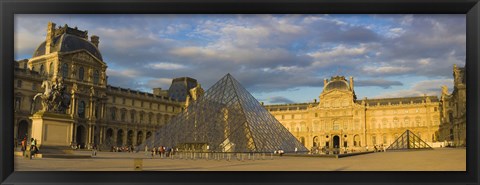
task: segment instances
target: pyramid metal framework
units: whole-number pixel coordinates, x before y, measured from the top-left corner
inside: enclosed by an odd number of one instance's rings
[[[154,139],[146,142],[148,147],[157,146],[164,146],[178,148],[179,150],[190,151],[231,152],[271,152],[281,149],[287,152],[294,152],[296,147],[298,152],[307,152],[308,150],[279,122],[236,80],[229,74],[227,74],[206,91],[204,95],[188,106],[186,110],[176,116],[156,132]],[[144,148],[146,145],[142,145],[138,148]]]
[[[403,134],[396,139],[387,149],[388,150],[398,150],[417,149],[432,149],[432,147],[430,146],[424,141],[419,137],[409,130],[406,130]]]

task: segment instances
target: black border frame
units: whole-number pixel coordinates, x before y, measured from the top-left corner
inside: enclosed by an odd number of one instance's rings
[[[480,24],[480,5],[479,0],[331,0],[155,0],[116,0],[85,1],[77,0],[70,1],[60,0],[0,0],[0,35],[0,58],[0,118],[1,122],[0,133],[0,183],[5,184],[180,184],[328,184],[452,184],[478,184],[480,174],[478,168],[479,145],[478,144],[480,131],[478,126],[479,116],[479,82]],[[467,80],[467,124],[467,164],[467,172],[461,172],[14,172],[13,139],[13,106],[13,74],[14,46],[13,38],[14,14],[139,14],[162,13],[176,14],[191,13],[214,14],[226,13],[233,14],[240,13],[244,14],[303,13],[307,14],[322,13],[337,13],[360,14],[364,13],[387,14],[466,14],[467,28],[467,54],[466,58]]]

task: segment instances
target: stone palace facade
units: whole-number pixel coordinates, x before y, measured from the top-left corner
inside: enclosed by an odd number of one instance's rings
[[[169,90],[154,88],[152,93],[144,92],[108,85],[107,66],[99,50],[99,37],[94,35],[88,38],[88,32],[66,26],[58,27],[50,21],[47,28],[46,40],[38,46],[31,58],[15,62],[14,103],[14,135],[18,143],[24,136],[31,137],[32,121],[28,118],[41,107],[39,102],[32,108],[33,98],[37,93],[43,92],[42,81],[46,79],[63,78],[72,99],[71,105],[67,112],[74,120],[72,145],[79,145],[84,149],[95,143],[101,146],[120,146],[141,144],[148,139],[154,139],[154,133],[174,116],[185,109],[189,89],[199,86],[196,80],[188,77],[173,79]],[[348,80],[342,76],[336,76],[324,81],[324,87],[317,102],[275,105],[265,105],[266,109],[271,113],[300,141],[309,149],[316,147],[339,147],[360,148],[382,145],[387,146],[408,129],[412,131],[429,144],[441,142],[445,145],[466,146],[466,105],[465,68],[453,67],[454,89],[450,94],[447,88],[443,87],[441,98],[433,96],[406,97],[378,99],[357,99],[354,90],[354,81],[351,76]]]
[[[122,146],[139,144],[148,139],[153,139],[154,132],[185,108],[185,101],[180,101],[169,96],[169,91],[158,88],[152,89],[154,94],[108,85],[106,70],[107,66],[98,48],[100,37],[93,35],[88,40],[88,32],[65,26],[60,28],[50,22],[47,29],[46,40],[37,47],[32,58],[19,61],[15,64],[14,100],[15,110],[14,136],[18,142],[24,137],[31,137],[32,129],[32,121],[28,118],[42,106],[37,102],[32,108],[33,98],[37,93],[43,92],[42,81],[62,77],[72,98],[70,107],[67,111],[74,119],[74,123],[72,145],[79,145],[83,148],[87,148],[95,143],[101,146]],[[182,93],[188,93],[188,89],[196,86],[196,80],[186,77],[172,79],[175,95],[185,97]],[[180,92],[176,89],[181,89],[183,83],[186,87]]]
[[[465,83],[464,68],[458,68],[455,64],[454,68],[455,88],[452,94],[448,94],[448,89],[444,86],[441,99],[435,96],[402,97],[396,98],[370,99],[356,99],[353,76],[348,79],[342,76],[336,76],[324,81],[324,88],[319,97],[320,102],[301,103],[291,104],[269,105],[265,106],[289,131],[309,149],[320,148],[338,148],[361,149],[383,146],[388,147],[397,138],[408,129],[432,146],[465,146],[466,142],[465,91]]]

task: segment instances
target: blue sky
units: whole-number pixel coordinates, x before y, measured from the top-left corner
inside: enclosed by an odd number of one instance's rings
[[[160,87],[167,90],[173,77],[189,76],[196,78],[206,90],[225,74],[230,73],[241,83],[259,100],[268,104],[309,102],[318,97],[323,88],[323,79],[337,75],[354,76],[355,90],[358,98],[366,97],[371,98],[429,95],[439,95],[441,85],[447,85],[451,92],[453,84],[452,69],[453,64],[465,66],[466,34],[465,15],[15,15],[15,58],[19,60],[31,57],[36,47],[45,40],[47,22],[51,21],[59,25],[77,26],[81,30],[88,30],[89,35],[96,35],[100,37],[99,47],[104,59],[108,66],[107,73],[111,85],[151,92],[151,88]]]

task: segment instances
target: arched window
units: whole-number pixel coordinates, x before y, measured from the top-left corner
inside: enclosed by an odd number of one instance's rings
[[[79,80],[84,80],[84,69],[85,68],[81,67],[79,69],[79,75],[78,73]]]
[[[376,136],[372,136],[372,144],[375,145],[376,145]]]
[[[354,138],[354,146],[356,147],[360,147],[361,145],[360,136],[359,135],[355,135]]]
[[[53,62],[51,62],[49,66],[49,74],[52,75],[54,74],[54,69]]]
[[[96,70],[95,69],[93,77],[94,83],[94,84],[98,84],[99,82],[99,72],[100,71]]]
[[[80,101],[78,105],[78,114],[80,118],[85,118],[85,103],[84,101]]]
[[[68,69],[68,66],[65,62],[62,66],[62,76],[64,79],[68,77],[68,71],[69,73]]]
[[[43,75],[45,71],[43,63],[40,67],[40,74]]]

